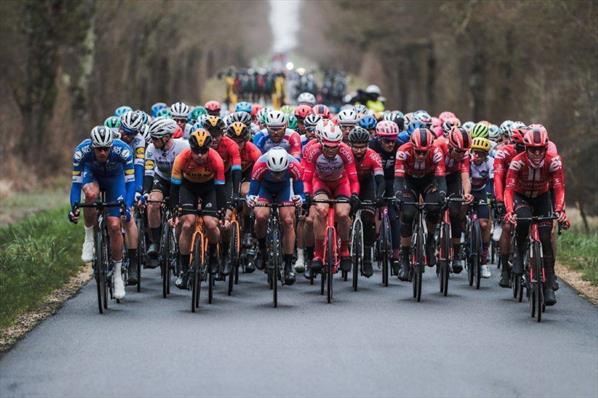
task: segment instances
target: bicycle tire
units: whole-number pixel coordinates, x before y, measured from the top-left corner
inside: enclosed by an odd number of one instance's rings
[[[101,245],[103,244],[102,239],[102,235],[100,231],[96,231],[94,235],[94,245],[95,249],[94,264],[94,275],[96,282],[97,293],[99,314],[103,314],[104,310],[104,306],[103,302],[104,296],[105,275],[103,273],[103,260],[102,255],[103,251]]]
[[[137,212],[138,224],[138,233],[137,256],[136,260],[137,262],[137,282],[136,289],[139,293],[141,289],[141,270],[144,256],[146,252],[145,235],[145,226],[144,213]]]
[[[103,305],[104,309],[108,309],[108,296],[112,297],[112,286],[111,281],[108,281],[108,276],[110,264],[109,261],[109,238],[105,223],[102,220],[100,228],[101,233],[103,242],[101,246],[102,256],[102,266],[101,271],[102,275],[103,295]]]
[[[273,307],[276,308],[278,304],[278,280],[280,279],[281,265],[281,247],[282,245],[280,232],[277,225],[272,225],[270,229],[270,235],[268,241],[270,245],[268,252],[269,252],[271,264],[271,268],[269,269],[271,286],[273,297]]]
[[[352,287],[354,291],[358,291],[358,280],[360,270],[362,265],[363,255],[363,246],[362,242],[363,238],[362,229],[363,231],[363,226],[360,214],[357,214],[354,221],[352,231],[352,239],[351,243],[352,255]]]
[[[239,225],[237,221],[232,221],[230,230],[229,251],[229,261],[231,261],[231,273],[227,277],[228,285],[227,294],[230,296],[233,290],[235,275],[234,271],[238,268],[239,260]]]
[[[416,263],[414,279],[414,292],[417,303],[421,301],[422,285],[422,281],[424,261],[425,256],[424,237],[423,230],[420,228],[417,229],[416,254]]]
[[[390,239],[390,227],[388,217],[388,213],[384,211],[384,215],[382,218],[382,223],[381,227],[382,235],[381,245],[382,251],[382,285],[387,288],[389,283],[389,278],[390,258],[389,253],[391,244]]]
[[[467,252],[465,256],[466,260],[467,269],[468,275],[468,280],[469,286],[473,286],[475,277],[474,271],[473,256],[473,250],[474,244],[473,239],[473,227],[470,225],[467,236],[466,234],[467,240],[465,247],[467,248]]]
[[[215,281],[214,275],[210,270],[208,278],[208,303],[211,304],[213,303],[213,293]]]
[[[162,293],[164,299],[168,296],[168,280],[170,276],[169,263],[170,240],[168,237],[169,232],[169,228],[166,224],[162,224],[162,230],[161,243],[159,257],[161,261],[160,263],[162,283]]]
[[[441,246],[440,249],[442,254],[443,260],[439,262],[440,266],[440,291],[444,296],[448,295],[449,266],[450,262],[451,239],[450,232],[450,227],[447,223],[442,223],[441,229],[440,234],[441,232],[440,242]]]
[[[481,265],[482,247],[481,228],[479,222],[479,220],[475,220],[473,224],[473,233],[475,237],[474,256],[475,262],[473,267],[475,279],[475,286],[476,290],[479,290],[481,281]]]
[[[321,280],[320,293],[322,295],[324,295],[325,291],[326,279],[326,271],[325,273],[323,269],[320,273]]]
[[[540,243],[535,241],[534,241],[531,249],[533,253],[534,261],[534,270],[537,281],[536,282],[536,296],[535,300],[536,308],[536,316],[537,322],[541,322],[543,305],[544,305],[543,290],[543,262],[541,252]]]
[[[336,241],[333,229],[329,227],[327,234],[327,267],[326,271],[327,275],[327,303],[331,303],[333,298],[333,271],[335,259],[334,256],[334,246]]]

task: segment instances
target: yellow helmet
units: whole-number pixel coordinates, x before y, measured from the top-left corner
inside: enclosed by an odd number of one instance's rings
[[[491,142],[489,139],[481,137],[475,137],[477,138],[473,138],[471,148],[471,150],[477,150],[487,152],[490,150],[491,146]]]
[[[192,132],[189,138],[189,143],[191,150],[195,152],[204,150],[209,148],[212,141],[212,137],[208,131],[202,128],[199,128]]]
[[[240,122],[233,122],[227,129],[227,135],[232,138],[237,140],[244,139],[248,139],[250,134],[249,135],[249,131],[247,127],[244,123]]]

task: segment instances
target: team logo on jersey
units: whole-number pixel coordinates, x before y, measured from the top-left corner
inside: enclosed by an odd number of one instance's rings
[[[75,163],[77,163],[78,164],[81,160],[83,156],[83,154],[81,150],[77,150],[74,154],[73,156]]]
[[[122,158],[125,159],[129,158],[131,155],[131,151],[130,153],[129,149],[123,149],[121,153]]]
[[[562,163],[560,157],[555,157],[551,162],[549,168],[549,172],[553,172],[562,168]]]
[[[509,169],[516,171],[517,171],[521,170],[525,163],[519,160],[517,161],[512,161],[510,164]]]
[[[406,161],[408,157],[408,154],[406,152],[402,151],[398,151],[396,157],[396,159]]]

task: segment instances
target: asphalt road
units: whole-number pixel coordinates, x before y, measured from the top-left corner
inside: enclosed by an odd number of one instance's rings
[[[271,308],[271,294],[261,273],[243,275],[232,297],[226,297],[222,283],[218,286],[214,304],[208,305],[204,297],[197,313],[190,313],[190,292],[175,290],[169,299],[162,299],[158,269],[145,271],[143,290],[138,294],[130,287],[122,304],[112,303],[107,314],[98,315],[93,281],[55,315],[41,324],[0,359],[0,397],[16,397],[261,396],[331,396],[354,397],[372,396],[547,397],[598,397],[598,310],[561,283],[557,306],[548,308],[540,325],[529,317],[527,303],[514,303],[510,291],[497,287],[498,273],[493,267],[493,279],[483,281],[479,292],[468,286],[464,274],[451,278],[448,298],[439,295],[435,273],[426,272],[422,303],[416,303],[411,297],[411,286],[394,278],[388,288],[381,287],[379,272],[368,280],[362,279],[360,292],[352,292],[350,282],[335,281],[335,303],[326,304],[318,285],[310,286],[301,278],[299,284],[281,289],[279,308]]]

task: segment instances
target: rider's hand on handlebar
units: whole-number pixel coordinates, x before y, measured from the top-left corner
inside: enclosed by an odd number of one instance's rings
[[[384,207],[385,203],[384,198],[381,196],[380,196],[376,198],[375,203],[377,208],[379,208]]]
[[[504,202],[496,202],[495,208],[496,206],[496,212],[499,218],[504,216],[506,212],[506,208],[505,207]]]
[[[505,215],[505,221],[511,224],[516,225],[517,221],[517,218],[516,213],[511,211],[512,212],[507,212]]]
[[[474,198],[474,196],[470,193],[463,195],[464,203],[467,204],[471,204],[473,202]]]
[[[71,208],[71,209],[68,214],[68,218],[71,223],[76,224],[77,224],[80,214],[80,212],[76,204]]]
[[[254,195],[248,195],[246,198],[246,202],[248,207],[251,208],[253,208],[257,202],[258,196]]]
[[[301,196],[299,195],[293,195],[291,198],[291,200],[294,204],[297,207],[301,207],[303,203],[303,200]]]
[[[356,194],[352,194],[350,200],[350,204],[352,209],[357,209],[359,206],[361,202],[361,201],[358,195]]]
[[[566,230],[567,229],[570,227],[570,223],[566,214],[565,211],[561,211],[559,212],[555,212],[556,217],[557,215],[557,220],[558,222],[561,226],[561,228]]]
[[[172,228],[176,228],[176,227],[178,224],[179,220],[177,216],[170,218],[168,221],[169,226]]]

